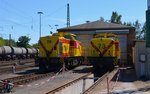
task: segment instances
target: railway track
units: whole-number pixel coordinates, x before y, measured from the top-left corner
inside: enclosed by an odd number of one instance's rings
[[[4,80],[8,80],[14,83],[15,85],[13,92],[16,94],[22,94],[26,93],[31,94],[42,94],[50,91],[51,90],[52,90],[60,86],[72,81],[72,80],[77,79],[82,76],[89,73],[89,71],[92,72],[90,71],[91,67],[85,66],[87,67],[83,66],[80,66],[82,67],[78,67],[78,68],[66,71],[66,72],[61,73],[60,74],[61,70],[58,72],[47,74],[37,74],[33,73],[31,74],[27,74],[23,76],[14,77],[6,79],[1,79]],[[88,70],[86,71],[86,73],[84,69]],[[50,76],[45,76],[48,75]],[[43,88],[42,90],[40,89]],[[26,91],[28,92],[23,92]],[[76,83],[75,81],[74,83]],[[44,83],[46,84],[43,84]]]
[[[0,70],[0,74],[8,73],[12,73],[13,71],[13,70],[12,66],[7,67],[1,68],[0,67],[1,72]],[[34,64],[29,64],[31,65],[22,66],[18,66],[16,67],[16,71],[19,71],[27,68],[34,67],[36,65]]]
[[[44,78],[44,77],[53,76],[56,74],[53,72],[49,73],[43,74],[36,74],[34,73],[28,74],[21,76],[14,77],[5,79],[2,80],[7,80],[12,82],[15,86],[17,86],[21,85],[26,84],[33,81]]]
[[[92,93],[88,93],[91,91],[100,84],[101,84],[101,82],[105,79],[111,75],[109,74],[113,75],[111,74],[115,72],[115,75],[117,70],[117,69],[113,71],[109,73],[109,72],[106,73],[102,76],[100,78],[91,76],[90,77],[91,73],[86,74],[81,77],[78,78],[74,80],[67,83],[65,83],[65,84],[53,89],[54,90],[51,90],[45,94],[67,94],[65,93],[70,94],[70,93],[75,94],[94,94]],[[95,79],[99,79],[95,82],[94,81],[94,80]],[[107,84],[107,82],[104,83]],[[90,82],[92,82],[93,80],[93,83]]]
[[[30,67],[34,67],[35,65],[35,61],[33,60],[22,60],[24,61],[21,60],[19,61],[17,61],[17,64],[16,69],[14,70],[19,71]],[[13,71],[13,67],[12,69],[13,66],[16,62],[16,61],[13,62],[4,64],[0,64],[0,71],[1,69],[0,74],[8,73],[12,73]]]
[[[11,66],[15,64],[16,63],[20,65],[23,65],[27,63],[32,63],[36,61],[33,59],[25,59],[23,60],[15,60],[11,61],[13,60],[9,61],[0,61],[0,67]]]
[[[115,69],[115,70],[113,70],[112,72],[109,73],[108,71],[107,73],[104,74],[102,77],[99,78],[91,87],[89,87],[87,90],[84,91],[82,94],[93,94],[93,93],[91,93],[91,91],[94,91],[95,88],[99,86],[100,87],[101,86],[102,88],[104,85],[101,85],[101,84],[104,84],[105,83],[105,85],[107,88],[104,88],[107,89],[107,94],[109,94],[109,88],[110,88],[108,84],[109,84],[110,81],[110,79],[112,79],[115,76],[117,72],[118,73],[119,69]],[[107,80],[104,83],[102,83],[104,81],[104,79]],[[111,77],[109,77],[111,75]],[[109,79],[109,78],[111,78]],[[100,86],[99,85],[100,85]],[[94,93],[95,94],[95,93]],[[97,94],[97,93],[96,93]],[[100,93],[99,93],[100,94]]]
[[[82,93],[83,94],[88,94],[88,92],[92,90],[94,88],[100,83],[101,83],[102,80],[106,78],[109,74],[108,72],[105,74],[96,81],[92,86]]]
[[[85,78],[90,75],[91,75],[91,73],[87,73],[89,74],[86,74],[76,79],[65,84],[50,91],[45,94],[56,94],[54,93],[58,92],[63,89],[70,86],[75,83]]]

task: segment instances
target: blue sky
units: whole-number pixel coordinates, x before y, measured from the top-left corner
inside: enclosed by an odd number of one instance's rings
[[[30,44],[32,44],[37,43],[37,42],[39,38],[39,14],[36,13],[41,10],[44,14],[42,16],[42,36],[45,36],[51,34],[48,32],[52,31],[55,32],[56,30],[56,26],[54,25],[58,25],[57,29],[58,28],[66,27],[66,11],[67,3],[71,4],[70,5],[70,16],[71,26],[84,23],[88,20],[90,21],[94,21],[99,20],[100,17],[104,17],[105,20],[109,20],[113,11],[117,11],[118,13],[122,15],[122,21],[129,22],[133,22],[137,20],[139,20],[141,24],[145,22],[145,12],[147,8],[147,1],[145,0],[0,0],[0,36],[1,36],[8,39],[9,34],[13,35],[12,36],[12,39],[18,40],[18,37],[25,35],[30,37],[31,39]]]

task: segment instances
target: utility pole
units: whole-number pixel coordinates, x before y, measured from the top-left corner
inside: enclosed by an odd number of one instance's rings
[[[43,12],[36,12],[39,14],[40,18],[40,22],[39,25],[40,23],[39,28],[39,39],[41,36],[41,14],[43,14]]]
[[[147,8],[149,11],[150,7],[150,0],[147,0]]]
[[[9,46],[11,46],[11,34],[9,34]]]
[[[70,27],[70,13],[69,2],[67,5],[67,27]]]

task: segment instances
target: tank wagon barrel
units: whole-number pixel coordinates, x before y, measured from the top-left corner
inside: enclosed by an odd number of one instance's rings
[[[12,56],[13,55],[12,52],[12,48],[9,46],[4,46],[0,47],[1,52],[0,50],[1,54],[0,52],[1,60],[9,60]]]
[[[2,55],[8,55],[12,54],[12,48],[9,46],[3,46],[1,47],[2,51]]]
[[[13,58],[16,58],[20,59],[22,54],[22,49],[18,47],[10,47],[12,48],[12,52]]]
[[[37,57],[38,50],[37,50],[34,48],[29,48],[19,47],[5,46],[1,46],[0,49],[0,59],[3,60],[8,60],[13,59],[11,60],[16,59],[23,59],[31,57],[29,58],[35,58],[36,55]]]

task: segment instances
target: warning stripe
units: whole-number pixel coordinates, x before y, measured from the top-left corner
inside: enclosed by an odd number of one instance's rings
[[[49,57],[49,56],[52,52],[54,48],[59,42],[59,40],[57,40],[53,47],[49,50],[51,51],[48,51],[42,42],[40,40],[39,42],[42,47],[46,53],[47,57]]]
[[[40,39],[39,41],[40,46],[41,45],[47,56],[48,58],[48,54],[49,52],[45,47],[41,41]]]
[[[102,52],[99,50],[100,49],[96,47],[92,41],[91,43],[92,47],[95,48],[96,51],[99,52],[99,56],[103,56],[107,51],[114,43],[114,41],[111,41],[107,47],[106,46]]]
[[[119,49],[119,42],[115,42],[115,47],[118,52]]]
[[[115,42],[115,56],[117,56],[119,49],[119,43],[117,42]]]
[[[107,51],[114,43],[114,41],[111,41],[108,46],[104,49],[101,55],[103,56]]]
[[[56,48],[56,46],[59,42],[59,40],[56,41],[56,42],[49,52],[48,55],[49,56],[52,52],[54,48],[55,46]]]
[[[99,52],[100,56],[101,55],[101,51],[96,47],[92,41],[91,40],[91,44],[93,48],[95,48],[96,51]]]

